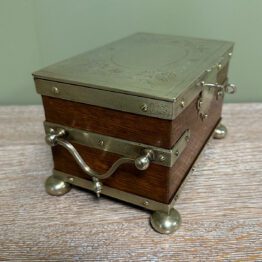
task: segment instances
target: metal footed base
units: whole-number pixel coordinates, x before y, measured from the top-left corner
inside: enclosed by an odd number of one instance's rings
[[[214,137],[216,139],[222,139],[226,137],[227,133],[227,129],[223,124],[219,124],[216,128],[214,132],[213,138]]]
[[[153,229],[162,234],[168,234],[172,233],[178,229],[181,223],[181,217],[179,213],[176,209],[172,208],[169,212],[170,213],[166,213],[161,211],[155,211],[151,216],[151,217],[150,221],[153,228]]]
[[[47,193],[53,196],[60,196],[65,194],[71,190],[71,185],[68,183],[61,180],[57,178],[52,175],[53,176],[48,177],[45,183],[45,188]]]

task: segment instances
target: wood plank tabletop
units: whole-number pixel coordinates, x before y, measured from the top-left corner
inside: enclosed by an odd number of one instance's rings
[[[52,162],[50,148],[45,144],[42,122],[44,118],[42,106],[0,106],[0,261],[169,261],[262,261],[262,110],[262,104],[224,104],[223,123],[227,126],[229,133],[225,140],[212,140],[205,150],[195,172],[191,175],[178,200],[176,206],[183,219],[180,229],[172,235],[161,235],[152,230],[149,224],[149,212],[121,202],[104,197],[98,200],[91,192],[75,188],[62,197],[53,197],[46,194],[43,181],[52,173]]]

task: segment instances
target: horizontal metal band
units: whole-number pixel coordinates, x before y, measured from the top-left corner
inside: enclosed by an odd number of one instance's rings
[[[87,146],[88,147],[94,148],[124,156],[132,158],[135,158],[141,155],[141,152],[145,149],[152,149],[154,153],[154,158],[152,162],[163,166],[172,167],[183,151],[187,145],[190,138],[190,130],[186,130],[177,142],[172,149],[166,149],[145,144],[138,143],[131,141],[125,140],[90,132],[83,130],[73,128],[48,122],[44,122],[44,125],[46,134],[50,133],[50,129],[56,129],[61,128],[65,130],[67,134],[67,139],[70,141]]]
[[[174,101],[157,100],[157,99],[141,97],[129,94],[119,93],[77,85],[70,84],[47,80],[35,78],[36,89],[39,94],[63,99],[71,101],[84,103],[102,107],[128,112],[136,114],[149,116],[169,120],[173,118],[173,105]]]

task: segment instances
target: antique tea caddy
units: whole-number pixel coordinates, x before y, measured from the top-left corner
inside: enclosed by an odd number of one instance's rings
[[[235,86],[228,83],[227,77],[229,61],[232,54],[233,44],[229,42],[143,33],[138,33],[128,37],[45,68],[33,74],[37,91],[42,96],[46,120],[44,124],[47,142],[52,148],[54,164],[53,175],[46,180],[46,189],[49,194],[58,196],[67,193],[73,185],[94,191],[98,197],[102,194],[140,206],[153,211],[151,218],[151,224],[155,230],[161,233],[170,233],[176,230],[180,223],[180,214],[173,208],[181,187],[205,145],[211,137],[222,138],[226,135],[226,128],[220,123],[224,93],[235,93]]]

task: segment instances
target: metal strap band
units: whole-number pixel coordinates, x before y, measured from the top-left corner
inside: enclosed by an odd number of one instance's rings
[[[103,135],[69,127],[48,122],[44,122],[46,134],[50,134],[50,129],[56,130],[61,128],[65,130],[67,134],[67,140],[93,148],[99,149],[105,151],[110,152],[133,159],[141,155],[141,152],[146,149],[151,149],[154,153],[154,159],[152,162],[163,166],[172,167],[178,158],[185,148],[190,138],[190,130],[186,130],[177,142],[172,149],[167,149],[134,142]]]

